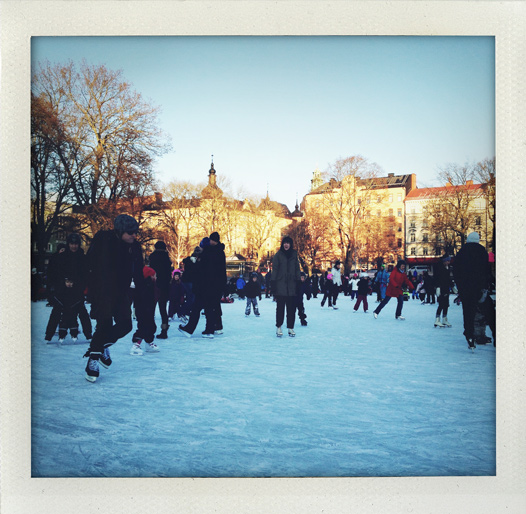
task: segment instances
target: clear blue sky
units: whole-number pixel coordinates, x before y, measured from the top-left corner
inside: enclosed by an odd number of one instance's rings
[[[360,154],[381,167],[385,173],[416,173],[418,187],[439,185],[436,178],[438,168],[446,164],[478,161],[495,155],[495,49],[493,37],[380,37],[376,36],[280,37],[181,37],[36,37],[32,39],[32,65],[46,59],[53,63],[73,60],[122,70],[124,76],[145,98],[161,108],[161,126],[172,138],[174,151],[157,162],[158,178],[163,182],[185,178],[197,183],[207,180],[212,153],[217,173],[230,179],[235,188],[241,184],[248,194],[265,195],[268,187],[271,198],[286,204],[293,210],[297,195],[300,200],[309,190],[313,171],[318,168],[322,171],[339,158]]]

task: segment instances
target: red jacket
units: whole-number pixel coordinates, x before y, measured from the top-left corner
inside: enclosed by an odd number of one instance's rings
[[[398,297],[403,294],[402,287],[405,283],[411,291],[415,288],[406,274],[400,271],[395,267],[391,273],[389,278],[389,282],[386,291],[386,295],[390,297]]]

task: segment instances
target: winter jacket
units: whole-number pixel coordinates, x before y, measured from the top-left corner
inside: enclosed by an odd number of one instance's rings
[[[491,282],[491,267],[489,261],[488,254],[484,247],[478,243],[466,243],[457,254],[454,261],[453,270],[454,279],[461,294],[468,294],[477,295],[484,289],[489,289]]]
[[[141,294],[144,283],[142,250],[140,244],[136,241],[131,244],[127,244],[120,239],[113,230],[97,232],[87,253],[88,269],[88,297],[92,304],[91,316],[95,319],[103,319],[111,317],[119,303],[127,298],[132,278],[135,284],[137,294]]]
[[[332,281],[334,285],[338,287],[342,285],[341,271],[340,270],[336,268],[332,268],[331,272],[333,276],[332,277]]]
[[[300,278],[300,283],[298,284],[297,291],[297,297],[300,302],[302,300],[304,295],[307,297],[307,301],[311,299],[311,287],[308,281],[309,280],[306,280],[302,282]]]
[[[297,251],[291,248],[287,252],[281,248],[274,256],[272,264],[271,288],[275,296],[296,296],[297,290],[297,285],[300,280],[300,269],[298,260]]]
[[[156,287],[164,293],[168,293],[171,277],[172,264],[167,251],[156,249],[149,257],[149,266],[156,271],[157,278],[156,279]]]
[[[369,281],[367,277],[363,277],[359,279],[357,286],[357,294],[359,295],[363,295],[365,296],[369,294]]]
[[[356,291],[358,288],[359,279],[357,278],[352,278],[354,279],[350,280],[350,284],[351,290]]]
[[[396,266],[390,274],[389,281],[386,291],[386,296],[392,297],[396,298],[403,294],[402,286],[406,285],[411,291],[414,289],[413,285],[405,273],[400,271]]]
[[[205,247],[199,259],[199,268],[202,274],[202,278],[203,294],[221,298],[225,290],[227,281],[226,270],[226,259],[224,251],[225,247],[223,243],[219,243]]]
[[[75,252],[71,252],[67,246],[64,251],[53,256],[53,262],[49,269],[48,278],[48,283],[55,289],[61,287],[64,283],[64,279],[68,278],[73,281],[75,290],[84,292],[86,286],[88,270],[87,267],[87,260],[84,251],[80,248]]]
[[[442,262],[439,262],[435,264],[433,272],[435,287],[440,289],[440,295],[448,294],[453,285],[453,282],[451,276],[451,268],[446,268]]]
[[[377,275],[374,281],[378,283],[382,286],[387,286],[387,285],[389,281],[389,273],[385,270],[380,270]]]
[[[252,298],[261,297],[261,288],[259,283],[260,282],[251,280],[244,286],[243,291],[244,296],[248,298]]]

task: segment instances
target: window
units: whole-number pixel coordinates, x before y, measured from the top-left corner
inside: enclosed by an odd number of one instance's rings
[[[422,225],[423,228],[427,228],[428,227],[428,223],[427,220],[423,220]]]
[[[398,238],[397,243],[398,248],[402,248],[402,241],[403,240],[399,239]]]
[[[415,208],[411,208],[411,214],[415,214],[416,212]]]
[[[426,256],[428,255],[428,248],[423,248],[423,255]]]
[[[393,209],[389,209],[389,210],[388,213],[389,211],[389,216],[393,216]]]
[[[398,224],[398,232],[402,232],[402,224]]]
[[[475,221],[475,225],[479,227],[481,224],[481,217],[479,216],[477,217],[476,217]]]
[[[411,219],[410,224],[410,228],[411,228],[415,229],[416,227],[416,223],[414,219]]]
[[[428,234],[423,234],[423,242],[426,243],[428,242],[429,238]]]
[[[403,194],[399,193],[397,199],[398,197],[398,202],[401,202],[402,200],[402,195]]]
[[[380,203],[381,201],[381,196],[379,195],[377,195],[377,203]]]
[[[397,214],[398,217],[402,217],[402,209],[398,209]]]
[[[415,242],[416,238],[414,233],[410,235],[410,242]]]
[[[389,202],[392,203],[393,201],[393,196],[391,193],[389,196]]]
[[[415,247],[411,247],[410,252],[411,255],[416,255],[416,249]]]

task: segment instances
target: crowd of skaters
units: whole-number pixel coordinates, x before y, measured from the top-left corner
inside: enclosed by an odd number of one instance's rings
[[[168,339],[169,321],[180,320],[178,330],[187,337],[192,337],[204,312],[205,326],[201,336],[210,339],[223,333],[221,303],[232,303],[232,292],[245,301],[245,316],[260,316],[258,299],[272,297],[276,305],[275,320],[277,337],[282,337],[284,325],[290,337],[296,336],[294,329],[296,313],[302,326],[308,326],[304,300],[321,297],[321,305],[336,310],[339,295],[351,296],[355,314],[361,306],[366,314],[369,308],[369,297],[376,294],[376,307],[373,312],[376,319],[393,297],[396,301],[395,318],[401,321],[404,301],[418,299],[423,304],[437,304],[434,327],[452,327],[447,318],[450,294],[457,294],[463,309],[464,334],[470,348],[489,342],[485,335],[486,322],[490,327],[495,345],[495,310],[490,294],[493,278],[487,252],[480,244],[477,232],[469,235],[466,243],[455,257],[455,266],[451,267],[451,256],[444,254],[434,266],[433,273],[407,273],[405,261],[401,260],[390,270],[382,265],[371,278],[366,272],[344,274],[340,260],[324,272],[314,269],[310,277],[302,270],[292,238],[285,236],[265,276],[260,270],[249,274],[246,282],[241,275],[227,282],[225,248],[217,231],[205,237],[189,256],[183,259],[181,269],[173,267],[164,241],[158,241],[144,263],[141,245],[137,242],[138,224],[133,217],[123,214],[116,217],[113,230],[101,230],[95,236],[87,253],[82,251],[80,235],[73,232],[50,260],[48,271],[48,300],[52,309],[44,338],[50,343],[58,328],[59,344],[63,342],[68,332],[74,341],[78,338],[80,320],[82,331],[89,344],[87,352],[86,379],[95,383],[102,367],[111,366],[110,347],[132,331],[132,318],[138,322],[132,337],[130,355],[143,355],[143,348],[150,352],[159,352],[155,339]],[[156,335],[155,313],[158,308],[161,320],[160,332]],[[477,320],[482,320],[483,330],[477,330]],[[90,315],[86,310],[85,300],[91,305]]]

